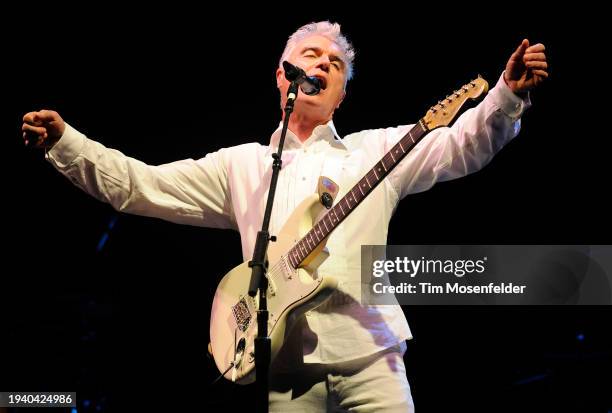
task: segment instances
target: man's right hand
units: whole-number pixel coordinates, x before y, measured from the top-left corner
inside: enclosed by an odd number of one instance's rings
[[[57,112],[49,110],[42,110],[37,112],[30,112],[24,115],[22,128],[23,136],[26,145],[41,148],[51,148],[63,135],[65,128],[65,123]]]

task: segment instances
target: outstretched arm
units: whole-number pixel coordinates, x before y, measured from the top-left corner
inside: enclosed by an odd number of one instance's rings
[[[510,57],[506,65],[504,73],[495,86],[478,106],[465,112],[452,126],[436,129],[423,139],[388,177],[401,198],[409,194],[427,190],[437,182],[459,178],[479,170],[486,165],[501,148],[517,135],[520,129],[520,116],[530,104],[527,92],[538,86],[548,75],[544,44],[529,46],[529,42],[526,38]],[[388,151],[408,130],[408,126],[388,130],[385,147]]]
[[[39,112],[30,112],[24,116],[23,132],[25,141],[30,145],[47,149],[46,156],[50,163],[77,186],[96,198],[110,204],[117,210],[140,215],[155,217],[178,223],[223,228],[235,228],[235,223],[225,167],[229,161],[225,150],[212,153],[199,160],[189,159],[158,166],[148,165],[138,160],[126,156],[120,152],[106,147],[88,138],[64,122],[56,112],[44,110]]]

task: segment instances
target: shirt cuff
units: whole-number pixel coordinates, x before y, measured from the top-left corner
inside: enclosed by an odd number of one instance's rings
[[[503,112],[511,118],[515,120],[520,118],[524,111],[528,109],[531,105],[529,94],[528,92],[524,99],[514,93],[505,82],[504,77],[504,73],[502,73],[495,87],[490,94],[496,106],[500,108],[502,112]]]
[[[63,135],[53,147],[45,153],[46,159],[61,168],[70,165],[82,151],[85,141],[85,136],[69,125],[70,124],[65,123],[65,129]]]

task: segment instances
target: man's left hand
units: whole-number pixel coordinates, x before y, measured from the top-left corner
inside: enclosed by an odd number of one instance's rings
[[[537,86],[541,83],[548,77],[546,56],[544,52],[546,47],[540,43],[530,46],[528,39],[524,39],[517,49],[512,55],[507,63],[504,75],[504,79],[512,91],[516,94],[523,94]]]

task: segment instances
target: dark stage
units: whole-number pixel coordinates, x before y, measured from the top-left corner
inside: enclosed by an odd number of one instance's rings
[[[574,10],[555,10],[557,18],[520,4],[512,13],[462,10],[442,16],[424,6],[409,15],[391,7],[375,9],[354,5],[352,12],[324,11],[283,19],[278,12],[250,19],[223,12],[155,6],[130,10],[104,4],[72,8],[73,17],[58,9],[29,7],[15,13],[13,23],[0,29],[9,46],[4,52],[3,133],[8,162],[4,162],[4,239],[0,310],[0,390],[77,391],[80,412],[145,411],[153,407],[175,411],[237,411],[248,404],[254,389],[223,381],[211,386],[218,373],[207,353],[209,313],[213,293],[222,275],[242,261],[238,233],[177,225],[155,219],[121,214],[77,189],[46,162],[41,151],[25,148],[20,137],[21,117],[27,112],[44,108],[56,110],[70,124],[97,141],[152,165],[201,156],[220,148],[253,141],[267,143],[281,116],[274,74],[287,37],[300,25],[317,20],[338,21],[356,49],[355,75],[334,121],[341,136],[360,130],[414,123],[438,100],[479,74],[495,85],[510,55],[524,37],[546,44],[551,78],[532,94],[533,107],[524,115],[522,132],[481,171],[402,200],[390,227],[389,244],[612,244],[609,195],[610,157],[606,117],[607,70],[599,69],[603,49],[593,43],[601,27],[596,12],[590,11],[588,27],[579,34],[567,27],[586,18]],[[404,310],[415,338],[409,342],[405,360],[416,408],[421,412],[462,411],[612,412],[611,306],[493,306],[489,307],[405,306]],[[604,93],[594,99],[596,87]]]

